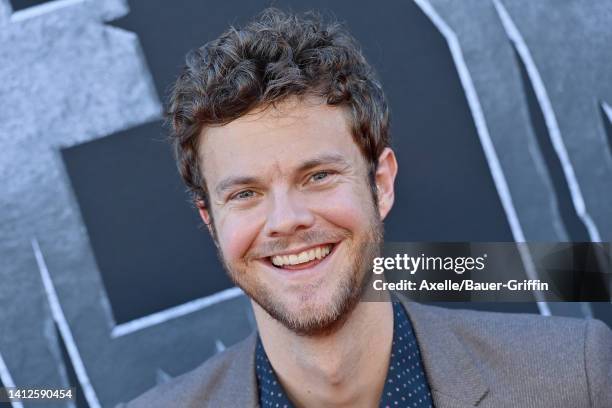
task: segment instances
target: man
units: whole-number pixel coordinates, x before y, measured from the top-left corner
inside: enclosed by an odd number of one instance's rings
[[[315,17],[288,15],[276,10],[268,10],[240,31],[233,28],[188,56],[186,65],[172,90],[169,113],[180,172],[191,192],[202,219],[210,231],[229,276],[251,299],[259,331],[244,341],[209,360],[198,368],[133,400],[127,407],[290,407],[612,407],[612,335],[602,322],[441,309],[383,297],[377,302],[360,301],[371,275],[369,270],[382,242],[382,222],[393,206],[397,162],[388,140],[388,111],[382,89],[352,38],[337,24],[324,24]]]

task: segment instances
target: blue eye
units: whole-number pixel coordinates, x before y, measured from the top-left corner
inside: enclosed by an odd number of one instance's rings
[[[316,173],[311,176],[311,179],[316,182],[321,181],[328,177],[329,176],[329,172],[327,171],[321,171]]]
[[[248,199],[254,196],[255,195],[254,191],[250,190],[244,190],[234,194],[231,198],[231,199],[235,199],[242,200]]]

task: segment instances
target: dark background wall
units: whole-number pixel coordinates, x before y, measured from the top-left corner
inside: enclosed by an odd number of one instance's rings
[[[6,385],[78,386],[78,406],[111,406],[187,370],[245,336],[255,327],[248,302],[224,275],[208,235],[187,200],[166,142],[160,114],[167,88],[177,74],[186,52],[217,36],[231,24],[239,25],[269,4],[298,11],[314,9],[345,22],[380,75],[392,110],[392,137],[400,165],[396,206],[386,224],[387,241],[609,241],[612,234],[611,144],[612,94],[612,4],[604,1],[581,2],[448,0],[380,2],[326,1],[221,1],[104,0],[0,1],[0,188],[0,380]],[[599,317],[611,324],[611,304],[554,304],[514,303],[448,305],[505,311]]]

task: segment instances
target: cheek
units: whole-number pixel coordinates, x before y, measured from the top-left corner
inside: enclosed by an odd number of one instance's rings
[[[227,217],[223,217],[217,224],[217,233],[219,242],[224,258],[229,262],[234,262],[242,258],[249,249],[259,233],[260,228],[254,217],[246,214],[233,214]]]
[[[368,228],[373,213],[372,206],[372,200],[370,191],[366,189],[356,189],[346,185],[346,188],[340,188],[330,195],[324,200],[317,200],[316,205],[316,212],[327,221],[337,226],[348,230],[352,232]]]

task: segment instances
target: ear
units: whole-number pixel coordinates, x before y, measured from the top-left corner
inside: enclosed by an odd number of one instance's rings
[[[206,206],[203,200],[199,199],[197,199],[195,203],[201,218],[211,234],[213,233],[211,228],[212,228],[211,224],[212,220],[209,211]]]
[[[375,176],[377,191],[378,207],[381,220],[384,220],[394,204],[394,182],[397,174],[398,166],[395,155],[392,149],[387,147],[383,151],[379,157],[378,161],[378,165]]]

